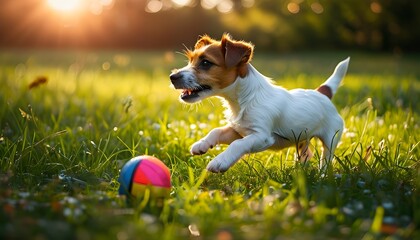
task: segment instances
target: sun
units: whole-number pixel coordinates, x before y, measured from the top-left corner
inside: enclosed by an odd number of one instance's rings
[[[47,0],[47,4],[53,9],[57,11],[66,12],[70,12],[80,10],[81,6],[82,8],[82,4],[81,0]]]

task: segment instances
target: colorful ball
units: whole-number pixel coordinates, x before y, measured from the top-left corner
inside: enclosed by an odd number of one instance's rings
[[[163,162],[156,158],[151,156],[144,155],[133,158],[126,163],[123,167],[120,174],[119,181],[120,185],[119,190],[119,195],[124,195],[138,197],[144,196],[146,191],[149,190],[152,197],[168,197],[171,189],[170,172],[167,166]]]

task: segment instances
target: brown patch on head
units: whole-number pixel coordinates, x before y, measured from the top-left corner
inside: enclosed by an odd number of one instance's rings
[[[326,85],[321,85],[323,86],[318,87],[316,90],[326,96],[330,99],[332,99],[333,95],[332,91],[330,87]]]
[[[253,45],[242,41],[238,41],[232,40],[228,34],[224,34],[221,40],[222,50],[225,56],[225,63],[227,68],[238,67],[238,72],[241,77],[245,77],[247,73],[246,68],[246,63],[250,62],[252,58],[253,52]]]
[[[199,55],[203,53],[202,52],[205,50],[203,48],[207,46],[218,42],[207,35],[204,35],[198,39],[194,47],[194,50],[187,49],[185,50],[185,54],[188,58],[190,63]]]
[[[205,35],[201,37],[196,43],[194,48],[197,49],[198,49],[204,46],[209,45],[213,43],[218,42],[207,35]]]
[[[225,65],[225,61],[223,53],[221,49],[220,41],[203,47],[194,51],[192,57],[190,59],[190,63],[194,68],[196,77],[199,82],[199,84],[212,86],[214,88],[218,89],[222,89],[228,86],[233,83],[236,79],[238,74],[236,68],[227,68]],[[204,61],[210,62],[211,66],[207,69],[202,66]]]
[[[222,89],[228,86],[234,82],[239,75],[242,78],[246,76],[248,72],[247,63],[252,59],[253,47],[251,44],[240,41],[233,40],[225,33],[220,41],[215,40],[206,35],[200,38],[195,45],[194,51],[187,51],[186,55],[189,59],[189,65],[193,68],[199,84],[203,85],[207,85],[217,89]]]

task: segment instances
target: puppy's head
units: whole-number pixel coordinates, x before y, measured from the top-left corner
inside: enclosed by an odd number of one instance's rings
[[[222,89],[230,85],[239,77],[244,78],[248,73],[247,63],[251,60],[253,52],[253,45],[245,42],[232,40],[228,34],[224,34],[220,41],[215,40],[207,36],[201,37],[196,43],[193,51],[188,50],[186,54],[189,60],[188,65],[180,69],[174,70],[170,76],[172,84],[175,88],[182,90],[180,97],[181,100],[188,103],[193,103],[208,97],[216,95]]]

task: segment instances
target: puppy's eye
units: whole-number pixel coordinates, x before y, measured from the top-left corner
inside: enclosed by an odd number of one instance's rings
[[[213,65],[213,63],[205,59],[204,59],[200,62],[199,67],[201,69],[206,70],[210,69]]]

